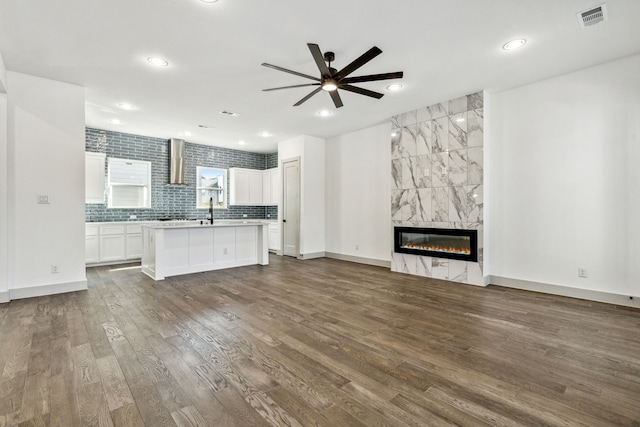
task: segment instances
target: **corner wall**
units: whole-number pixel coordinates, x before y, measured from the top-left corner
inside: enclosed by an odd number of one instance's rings
[[[488,223],[491,228],[488,247],[491,261],[489,267],[492,283],[611,302],[630,304],[629,296],[640,297],[640,272],[637,267],[640,254],[640,98],[640,54],[627,58],[487,96],[488,109],[487,132],[490,167],[487,178],[491,189]],[[578,267],[587,268],[588,278],[578,277]]]
[[[471,262],[416,255],[395,253],[391,247],[392,256],[391,267],[393,271],[477,285],[484,285],[483,268],[483,179],[484,174],[483,161],[484,128],[483,123],[483,93],[475,93],[396,116],[392,119],[391,162],[391,201],[392,233],[395,226],[478,230],[478,262]]]
[[[6,72],[1,54],[0,54],[0,303],[9,302],[8,281],[8,187],[8,169],[7,154],[8,146],[7,139],[8,135],[7,120]]]
[[[11,299],[65,292],[87,288],[84,258],[85,247],[84,224],[84,91],[82,87],[8,71],[7,117],[8,209],[8,286]],[[37,204],[39,195],[48,195],[49,204]],[[54,264],[58,266],[59,273],[52,273],[51,268]]]

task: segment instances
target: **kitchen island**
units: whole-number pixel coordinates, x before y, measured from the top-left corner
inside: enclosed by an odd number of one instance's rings
[[[162,280],[166,277],[185,274],[258,264],[268,266],[268,223],[257,221],[220,221],[213,224],[194,222],[171,224],[156,223],[142,225],[142,272],[155,280]]]

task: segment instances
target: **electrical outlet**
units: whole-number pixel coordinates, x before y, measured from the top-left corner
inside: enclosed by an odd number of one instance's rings
[[[587,278],[588,276],[587,269],[583,267],[578,267],[578,276],[582,278]]]
[[[359,244],[355,244],[355,250],[359,250]]]
[[[50,203],[49,196],[47,195],[38,195],[37,198],[37,203],[40,204],[48,204]]]
[[[447,169],[446,167],[442,167],[441,171],[441,175],[447,175]]]
[[[51,273],[58,273],[59,271],[59,266],[56,264],[52,264],[51,267]]]
[[[423,171],[425,177],[428,177],[429,175],[429,169],[424,169],[424,173]]]
[[[228,249],[226,248],[223,249],[223,254],[226,254],[224,255],[228,254]]]

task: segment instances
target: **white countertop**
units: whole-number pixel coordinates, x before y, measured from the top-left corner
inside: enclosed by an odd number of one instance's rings
[[[165,225],[166,228],[178,226],[196,225],[201,227],[200,220],[171,220],[167,221],[149,220],[130,220],[128,221],[107,221],[85,222],[86,225],[129,225],[152,226]],[[224,225],[226,226],[242,224],[249,225],[254,225],[257,223],[277,223],[278,219],[248,219],[226,220],[220,219],[218,220],[214,219],[214,225]]]
[[[214,220],[213,224],[206,222],[201,223],[199,221],[163,221],[149,222],[141,224],[143,227],[157,229],[195,228],[229,227],[248,226],[265,226],[269,224],[267,221],[261,220]]]

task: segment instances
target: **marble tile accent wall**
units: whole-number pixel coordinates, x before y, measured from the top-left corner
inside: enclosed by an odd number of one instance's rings
[[[470,262],[407,254],[392,253],[392,271],[478,285],[483,285],[483,161],[483,93],[479,92],[402,114],[392,118],[392,128],[391,151],[392,155],[391,198],[392,229],[396,226],[469,229],[478,230],[479,262]]]

